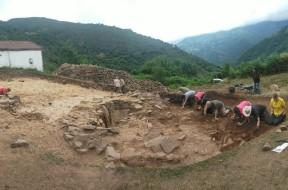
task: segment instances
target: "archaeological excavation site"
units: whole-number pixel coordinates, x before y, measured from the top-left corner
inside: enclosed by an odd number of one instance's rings
[[[63,64],[55,75],[51,76],[19,71],[10,71],[1,75],[1,83],[12,88],[11,95],[1,97],[0,102],[2,116],[2,122],[6,124],[1,129],[3,138],[14,147],[21,147],[21,143],[31,148],[31,154],[38,154],[46,160],[53,155],[54,160],[72,163],[78,161],[84,164],[108,168],[125,167],[170,168],[189,165],[202,161],[220,154],[237,146],[241,146],[252,139],[264,133],[271,128],[264,124],[258,131],[253,127],[237,127],[229,115],[216,121],[213,116],[204,117],[201,112],[188,106],[181,108],[183,95],[176,91],[169,90],[159,83],[150,81],[138,81],[132,78],[128,73],[89,65],[75,65]],[[219,88],[207,91],[207,94],[225,102],[229,106],[231,107],[245,98],[240,94],[229,94],[227,90]],[[115,77],[123,78],[126,84],[124,93],[116,93],[112,82]],[[267,102],[267,98],[254,97],[252,102],[261,103]]]

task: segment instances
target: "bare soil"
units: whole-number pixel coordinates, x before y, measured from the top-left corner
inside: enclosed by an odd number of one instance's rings
[[[255,124],[242,128],[236,127],[229,118],[222,118],[218,121],[213,120],[213,116],[203,117],[200,112],[194,111],[190,108],[181,109],[179,105],[172,104],[150,93],[124,95],[81,87],[77,85],[67,84],[61,84],[33,77],[24,77],[0,81],[1,86],[9,86],[12,90],[11,95],[21,96],[21,105],[17,107],[16,112],[1,110],[0,124],[0,189],[120,189],[137,188],[148,189],[151,182],[151,189],[177,189],[175,184],[179,184],[173,172],[166,169],[137,169],[130,171],[129,167],[162,168],[171,168],[182,167],[204,161],[236,146],[242,145],[272,128],[263,124],[260,130],[255,131]],[[95,119],[95,110],[102,104],[116,102],[125,102],[112,110],[113,128],[119,129],[119,134],[102,134],[102,141],[116,149],[121,155],[121,159],[113,162],[107,160],[105,153],[98,154],[93,150],[83,153],[77,152],[63,136],[68,126],[63,126],[63,120],[68,120],[74,117],[74,124],[81,126],[87,120]],[[156,152],[144,146],[150,133],[159,134],[174,139],[179,143],[179,147],[167,154],[160,150]],[[246,98],[242,95],[231,96],[219,93],[214,93],[215,97],[224,101],[229,107]],[[186,181],[180,180],[182,184],[178,189],[189,189],[189,176],[197,177],[197,173],[188,174],[181,169],[175,169],[181,176],[185,176]],[[27,140],[30,147],[10,149],[10,144],[19,138]],[[162,180],[161,175],[167,171],[171,173],[174,184],[166,180],[161,184],[154,180]],[[268,103],[268,98],[262,97],[249,97],[253,102],[264,104]],[[212,177],[216,185],[209,184],[206,189],[214,187],[220,189],[216,182],[218,178]],[[204,177],[205,173],[201,170],[199,177],[205,183]],[[250,164],[236,166],[231,167],[250,167]],[[200,182],[194,183],[195,187],[201,187]],[[115,167],[119,169],[114,170],[106,169]],[[146,176],[146,172],[153,175]],[[214,175],[225,175],[220,173]]]

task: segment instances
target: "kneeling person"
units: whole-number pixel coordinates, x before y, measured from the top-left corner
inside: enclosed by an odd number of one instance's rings
[[[276,93],[274,93],[272,98],[270,102],[271,114],[271,119],[270,124],[275,125],[277,125],[284,121],[286,117],[286,111],[285,113],[286,105],[286,104],[283,98],[279,97],[280,96]]]
[[[244,125],[245,123],[249,122],[249,118],[251,114],[252,108],[252,103],[248,101],[241,101],[238,105],[234,107],[233,111],[234,113],[232,117],[233,119],[237,119],[238,120],[237,125],[240,126]]]
[[[229,113],[229,109],[226,109],[224,103],[222,101],[216,100],[210,100],[212,101],[207,101],[204,108],[204,115],[207,115],[207,113],[211,113],[212,115],[214,112],[214,116],[216,120],[218,120],[218,116],[219,114],[223,116],[227,115]]]

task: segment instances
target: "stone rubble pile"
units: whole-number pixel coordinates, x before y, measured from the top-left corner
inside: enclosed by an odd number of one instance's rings
[[[20,104],[20,97],[18,96],[14,96],[12,97],[4,95],[0,95],[0,108],[11,112],[15,112],[16,107]]]
[[[116,70],[109,69],[94,65],[79,65],[69,64],[65,63],[59,68],[56,74],[62,76],[81,80],[88,81],[92,81],[100,86],[105,90],[116,90],[113,84],[113,80],[117,77],[124,79],[126,85],[125,87],[127,91],[133,91],[138,90],[142,92],[162,92],[167,91],[167,88],[160,83],[155,81],[150,81],[146,80],[142,81],[134,79],[130,74],[124,71]]]

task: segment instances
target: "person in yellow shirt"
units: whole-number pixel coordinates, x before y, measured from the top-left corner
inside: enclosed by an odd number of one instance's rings
[[[275,125],[277,125],[284,121],[286,117],[286,111],[285,113],[286,106],[285,101],[276,93],[274,93],[272,98],[271,99],[270,103],[271,113],[270,124]]]

